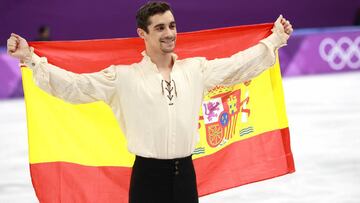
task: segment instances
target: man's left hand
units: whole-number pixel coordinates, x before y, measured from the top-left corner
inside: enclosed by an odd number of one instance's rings
[[[292,34],[293,30],[292,26],[289,20],[285,19],[281,14],[279,17],[280,18],[280,22],[282,25],[284,29],[284,32],[290,36]]]

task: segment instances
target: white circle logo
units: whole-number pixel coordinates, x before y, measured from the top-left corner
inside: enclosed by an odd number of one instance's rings
[[[342,70],[347,66],[352,69],[356,69],[360,68],[360,36],[359,36],[353,41],[348,37],[342,37],[337,41],[331,38],[326,38],[321,41],[319,48],[319,53],[322,59],[328,63],[332,69],[337,70]]]

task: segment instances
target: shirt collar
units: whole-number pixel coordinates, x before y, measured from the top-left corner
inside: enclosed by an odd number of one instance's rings
[[[145,50],[141,52],[142,57],[143,55],[143,60],[141,61],[145,62],[149,62],[153,64],[150,58],[147,54]],[[175,60],[176,61],[178,57],[177,54],[173,53],[171,53],[171,55],[173,59],[173,60],[175,64]],[[156,67],[156,66],[154,63],[155,67]]]

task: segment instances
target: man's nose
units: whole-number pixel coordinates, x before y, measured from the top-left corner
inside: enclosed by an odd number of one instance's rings
[[[164,33],[166,37],[174,37],[174,30],[173,30],[168,27],[166,28]]]

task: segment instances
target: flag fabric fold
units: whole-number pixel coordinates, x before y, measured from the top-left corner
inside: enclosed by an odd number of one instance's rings
[[[85,104],[70,104],[48,94],[35,85],[32,79],[32,71],[28,68],[22,68],[23,83],[27,115],[30,169],[33,186],[40,202],[128,202],[128,192],[131,172],[134,156],[127,151],[126,140],[109,106],[102,101]],[[205,95],[199,118],[198,129],[200,133],[200,140],[193,154],[194,163],[196,172],[199,196],[202,196],[241,185],[263,180],[294,172],[295,168],[290,145],[290,137],[285,108],[279,63],[278,59],[274,66],[252,80],[229,87],[218,86]],[[145,48],[140,38],[117,39],[52,42],[34,42],[30,43],[38,55],[47,57],[49,63],[76,73],[89,73],[99,71],[113,64],[129,64],[141,61],[141,52]],[[227,57],[254,45],[271,33],[272,24],[258,24],[260,25],[241,26],[185,33],[178,34],[176,53],[181,58],[202,56],[208,59]]]

